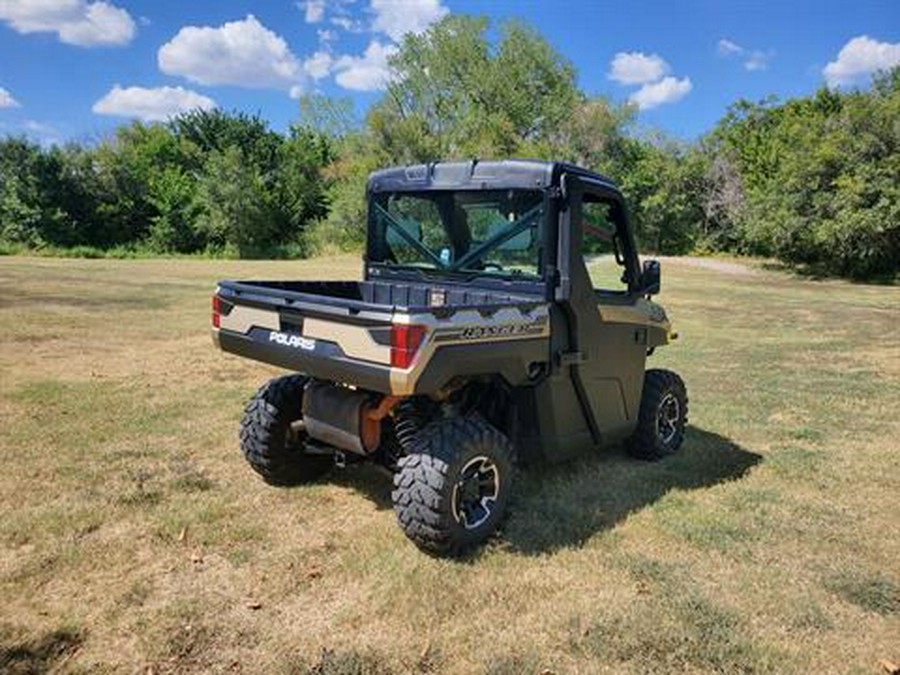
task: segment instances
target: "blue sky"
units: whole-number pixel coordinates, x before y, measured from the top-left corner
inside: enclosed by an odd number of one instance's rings
[[[130,118],[161,119],[184,108],[217,106],[259,113],[281,131],[298,116],[297,94],[313,91],[352,97],[360,113],[377,98],[390,75],[385,62],[404,32],[419,32],[447,13],[485,14],[495,20],[518,18],[533,24],[576,67],[580,86],[586,91],[640,104],[639,122],[688,140],[704,132],[740,97],[758,99],[770,93],[784,98],[809,93],[824,84],[847,87],[865,84],[871,71],[900,62],[900,0],[767,2],[762,0],[608,2],[599,0],[313,0],[217,1],[149,0],[0,0],[0,133],[25,133],[42,142],[96,139]]]

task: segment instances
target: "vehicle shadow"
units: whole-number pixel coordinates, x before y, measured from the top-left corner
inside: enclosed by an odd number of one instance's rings
[[[4,639],[0,637],[0,673],[29,673],[40,674],[52,672],[79,649],[83,641],[82,636],[72,631],[66,630],[58,630],[47,633],[28,641],[10,644],[6,644]]]
[[[511,550],[527,555],[546,553],[560,548],[578,546],[597,533],[611,528],[634,512],[651,505],[673,489],[688,490],[704,488],[741,478],[763,459],[761,455],[744,449],[720,434],[688,426],[683,447],[678,454],[658,462],[646,462],[629,457],[621,447],[602,450],[566,464],[532,467],[520,471],[509,517],[498,538]],[[362,494],[373,501],[379,509],[391,509],[391,479],[382,471],[368,463],[332,473],[326,480]],[[481,551],[475,551],[469,560],[477,559]]]
[[[704,488],[741,478],[763,459],[761,455],[744,449],[720,434],[689,426],[680,453],[659,462],[644,462],[628,457],[623,448],[614,448],[566,465],[544,467],[539,471],[526,471],[521,474],[510,516],[500,537],[515,551],[528,555],[545,553],[564,547],[578,546],[597,533],[612,528],[632,513],[653,504],[673,489],[688,490]]]
[[[371,463],[359,463],[342,470],[333,470],[324,480],[331,484],[343,487],[361,494],[372,501],[378,510],[393,509],[391,498],[392,480],[387,470],[379,468]]]

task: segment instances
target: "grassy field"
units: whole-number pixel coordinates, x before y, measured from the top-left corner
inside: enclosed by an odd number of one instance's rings
[[[360,265],[347,257],[303,262],[99,261],[5,258],[0,263],[0,672],[247,673],[876,673],[879,659],[900,660],[900,288],[799,280],[784,274],[719,263],[665,261],[662,299],[682,337],[650,361],[682,372],[691,394],[691,426],[682,454],[659,464],[636,463],[614,449],[570,465],[525,475],[504,533],[479,555],[462,562],[434,560],[415,549],[395,526],[386,479],[369,467],[347,471],[320,485],[285,490],[263,486],[239,456],[236,433],[242,407],[255,388],[278,371],[214,351],[208,334],[209,296],[217,278],[355,276]]]

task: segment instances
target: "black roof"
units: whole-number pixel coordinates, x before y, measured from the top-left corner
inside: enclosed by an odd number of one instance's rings
[[[595,172],[567,163],[525,159],[509,159],[498,161],[483,161],[479,160],[439,162],[388,168],[373,172],[369,177],[368,188],[370,192],[416,191],[435,189],[485,189],[546,188],[558,184],[562,173],[573,174],[600,182],[613,189],[617,189],[613,181]]]

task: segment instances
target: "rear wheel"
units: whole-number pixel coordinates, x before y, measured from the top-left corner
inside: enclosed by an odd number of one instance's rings
[[[247,405],[241,422],[240,435],[241,450],[250,466],[269,484],[283,486],[300,484],[313,481],[327,472],[333,463],[331,457],[304,453],[305,434],[291,430],[291,423],[302,418],[302,396],[308,378],[301,375],[291,375],[271,380],[256,393]]]
[[[511,445],[503,434],[479,417],[459,417],[434,422],[419,433],[410,453],[399,460],[392,495],[394,509],[403,532],[420,548],[437,555],[456,555],[487,540],[503,520],[512,488],[513,470]]]
[[[405,454],[412,451],[421,431],[439,414],[439,410],[434,403],[423,397],[407,398],[398,403],[393,412],[393,427],[395,436],[400,448]]]
[[[677,374],[667,370],[657,369],[646,371],[637,428],[627,444],[630,453],[639,458],[649,460],[659,460],[676,452],[682,445],[688,412],[688,399],[685,385]]]

